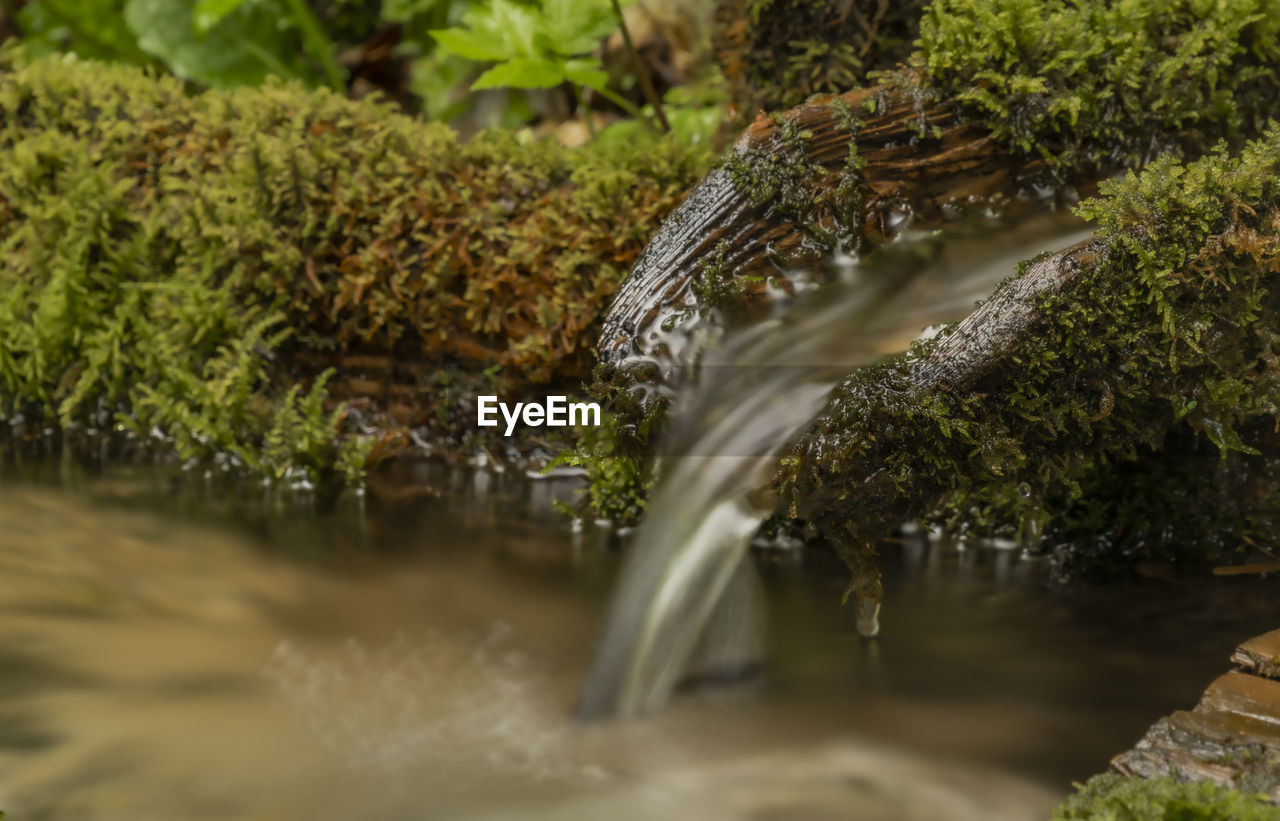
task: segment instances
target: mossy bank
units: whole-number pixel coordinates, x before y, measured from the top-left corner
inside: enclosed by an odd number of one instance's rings
[[[367,412],[447,432],[461,410],[459,385],[482,385],[516,399],[536,382],[576,389],[592,361],[591,346],[601,312],[651,230],[708,163],[705,152],[658,138],[639,146],[572,149],[497,131],[462,142],[448,128],[399,115],[391,106],[286,84],[192,95],[177,81],[128,68],[58,57],[36,60],[5,50],[0,63],[0,416],[67,430],[122,427],[170,444],[183,459],[244,465],[268,476],[358,480],[368,448],[351,438],[326,390],[366,376],[373,387],[339,392],[364,396]],[[326,368],[342,370],[326,384]]]

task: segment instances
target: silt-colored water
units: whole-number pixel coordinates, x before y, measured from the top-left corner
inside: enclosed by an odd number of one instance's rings
[[[1049,588],[1040,565],[1006,552],[957,549],[919,539],[886,546],[887,599],[895,616],[874,644],[857,637],[853,613],[838,606],[844,578],[830,556],[788,549],[753,554],[768,616],[764,668],[749,681],[679,693],[666,711],[645,720],[579,725],[569,717],[626,539],[589,527],[577,533],[549,507],[552,497],[573,492],[567,483],[420,466],[398,478],[423,490],[322,516],[265,502],[175,491],[146,469],[97,473],[67,464],[5,462],[0,475],[0,807],[13,819],[496,819],[1041,818],[1075,780],[1101,768],[1159,714],[1191,704],[1238,639],[1274,626],[1274,608],[1250,579],[1201,588],[1164,582],[1120,587]]]

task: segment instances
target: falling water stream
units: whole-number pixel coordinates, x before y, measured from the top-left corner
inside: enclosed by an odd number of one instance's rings
[[[698,359],[674,413],[673,433],[661,447],[660,477],[617,592],[578,708],[583,717],[641,714],[662,706],[684,674],[723,674],[753,663],[750,568],[740,570],[752,537],[776,505],[763,491],[784,447],[817,415],[838,378],[882,355],[899,351],[925,326],[959,319],[1025,258],[1084,239],[1089,234],[1072,215],[1056,211],[999,234],[990,226],[937,246],[935,237],[910,236],[860,264],[848,256],[836,259],[835,283],[809,292],[778,317],[736,333],[698,357],[682,350],[675,355],[687,361]],[[878,632],[878,602],[862,602],[860,621],[864,635]],[[712,651],[693,658],[699,645]]]

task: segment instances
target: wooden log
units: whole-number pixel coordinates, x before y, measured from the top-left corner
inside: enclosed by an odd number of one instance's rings
[[[760,116],[734,146],[728,161],[708,174],[684,199],[637,262],[610,306],[597,348],[602,359],[615,362],[630,354],[652,354],[665,332],[707,306],[699,290],[711,276],[733,280],[732,307],[737,320],[760,315],[771,300],[796,293],[798,280],[809,280],[836,243],[866,250],[896,236],[908,226],[927,227],[971,213],[963,204],[981,203],[983,208],[1028,209],[1029,201],[1017,198],[1028,191],[1044,164],[1016,159],[986,128],[963,122],[952,107],[936,101],[925,103],[909,85],[888,84],[804,104],[779,117]],[[782,166],[772,181],[756,185],[751,169],[772,164]],[[790,207],[782,200],[791,186],[790,195],[819,205],[812,208]],[[757,201],[770,186],[778,196],[771,201]],[[1076,179],[1089,191],[1091,179]]]
[[[926,516],[1001,532],[1038,547],[1047,526],[1084,535],[1063,540],[1104,554],[1129,537],[1129,560],[1174,555],[1189,566],[1219,558],[1248,538],[1272,530],[1277,519],[1274,429],[1280,392],[1280,358],[1271,346],[1280,333],[1276,259],[1280,253],[1280,214],[1273,199],[1280,184],[1280,133],[1274,133],[1235,159],[1218,154],[1184,168],[1169,160],[1110,188],[1107,198],[1090,206],[1103,227],[1096,239],[1031,262],[970,317],[904,356],[853,372],[834,392],[828,406],[788,455],[778,481],[783,512],[811,521],[838,549],[857,575],[872,573],[873,544],[900,522]],[[1175,466],[1195,454],[1204,470],[1185,475]],[[1197,472],[1214,478],[1216,486],[1200,487]]]
[[[1280,682],[1242,672],[1234,671],[1225,674],[1211,684],[1197,706],[1198,710],[1223,712],[1255,720],[1280,730]]]
[[[1273,803],[1280,803],[1280,683],[1251,672],[1258,653],[1270,650],[1280,635],[1280,630],[1249,640],[1237,648],[1231,659],[1244,669],[1227,673],[1213,682],[1193,710],[1176,712],[1155,722],[1132,749],[1119,754],[1111,761],[1111,770],[1121,775],[1148,779],[1170,777],[1185,781],[1208,781],[1253,792],[1264,791]]]
[[[1280,630],[1276,630],[1250,640],[1239,646],[1232,657],[1232,661],[1245,670],[1257,675],[1280,679]]]

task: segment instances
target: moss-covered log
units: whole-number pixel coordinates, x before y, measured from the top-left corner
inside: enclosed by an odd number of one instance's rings
[[[176,443],[184,457],[227,455],[275,475],[331,469],[333,420],[297,425],[299,394],[287,395],[290,382],[307,385],[328,366],[343,368],[336,392],[359,396],[408,425],[447,421],[461,378],[517,395],[536,382],[577,387],[589,367],[601,311],[656,224],[708,162],[705,153],[670,142],[573,150],[496,131],[462,142],[447,127],[416,121],[377,101],[354,101],[288,84],[189,96],[179,82],[129,68],[58,58],[30,61],[10,50],[0,56],[0,416],[55,420],[66,428],[128,426]],[[319,421],[324,390],[311,397],[310,415]],[[359,475],[354,456],[346,456],[346,473]]]
[[[611,430],[580,447],[576,459],[592,473],[592,504],[607,515],[628,517],[641,509],[648,474],[644,467],[652,435],[660,427],[672,374],[681,368],[677,348],[706,329],[763,314],[781,298],[825,275],[822,264],[835,250],[863,254],[909,227],[926,227],[992,210],[1011,218],[1051,197],[1058,203],[1092,191],[1097,180],[1123,167],[1139,167],[1161,152],[1177,157],[1196,157],[1223,139],[1235,146],[1260,133],[1273,109],[1273,89],[1280,78],[1280,4],[1273,0],[1239,0],[1213,5],[1180,0],[1154,8],[1142,2],[1074,2],[936,0],[925,9],[917,51],[908,67],[889,75],[874,87],[811,101],[784,113],[759,118],[722,162],[690,193],[651,242],[624,283],[605,321],[596,391],[615,411]]]
[[[1158,153],[1196,157],[1220,141],[1258,136],[1274,109],[1274,89],[1280,82],[1280,1],[1238,0],[1214,4],[1180,0],[1155,7],[1138,0],[1073,2],[1029,0],[935,0],[924,12],[918,48],[909,66],[872,87],[806,103],[787,112],[758,118],[722,163],[697,187],[639,260],[610,310],[599,347],[602,357],[614,362],[632,353],[651,355],[670,334],[726,307],[741,313],[813,276],[820,262],[838,247],[857,254],[909,225],[924,226],[974,209],[1002,210],[1072,186],[1085,186],[1123,167],[1137,167]]]
[[[1032,261],[970,317],[904,355],[853,374],[838,387],[829,406],[787,459],[780,482],[788,513],[813,520],[863,579],[862,593],[874,597],[873,543],[898,522],[932,513],[944,503],[957,521],[1040,540],[1045,529],[1108,520],[1103,534],[1130,550],[1206,560],[1235,549],[1249,537],[1271,539],[1280,505],[1273,440],[1280,418],[1280,130],[1276,129],[1234,158],[1223,150],[1185,167],[1168,158],[1102,188],[1105,194],[1080,210],[1100,226],[1093,241]],[[1151,472],[1167,473],[1169,461],[1194,460],[1205,439],[1226,481],[1192,510],[1221,507],[1226,515],[1204,519],[1214,530],[1186,529],[1185,510],[1167,498],[1127,500],[1162,481]]]

